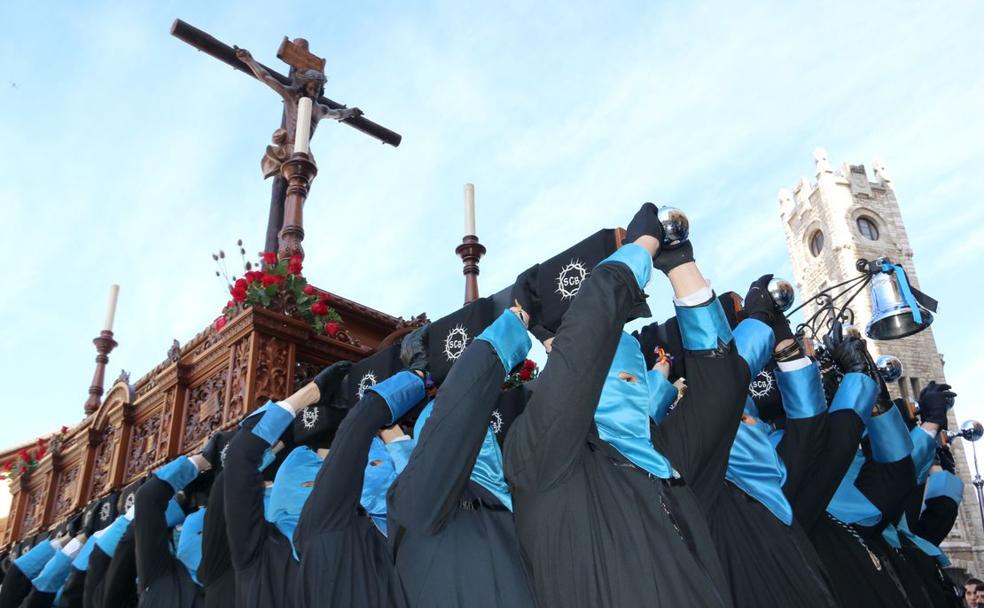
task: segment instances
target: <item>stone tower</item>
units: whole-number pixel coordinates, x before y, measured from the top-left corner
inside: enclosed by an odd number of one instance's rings
[[[881,161],[873,161],[874,179],[870,182],[864,166],[843,164],[837,171],[831,167],[825,150],[818,148],[814,151],[815,181],[804,177],[791,189],[779,190],[780,211],[799,298],[805,298],[831,286],[858,276],[855,264],[860,257],[870,260],[885,256],[904,267],[911,283],[918,288],[919,283],[906,230],[892,186],[892,179]],[[894,398],[901,396],[910,401],[915,401],[923,387],[932,380],[944,382],[944,360],[937,348],[932,328],[900,340],[878,342],[868,340],[869,349],[876,358],[884,353],[900,357],[904,366],[904,376],[891,389]],[[957,439],[952,446],[958,474],[966,483],[957,522],[943,547],[955,565],[978,575],[984,574],[984,534],[962,440]],[[871,300],[866,290],[852,302],[856,325],[861,331],[871,318]],[[950,429],[959,428],[951,410],[949,423]],[[808,305],[804,310],[808,317],[817,309]]]

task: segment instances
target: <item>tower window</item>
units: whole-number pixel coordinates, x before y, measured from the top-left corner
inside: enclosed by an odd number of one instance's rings
[[[825,239],[823,232],[818,230],[811,235],[809,242],[809,247],[811,252],[814,257],[817,257],[823,250]]]
[[[858,229],[862,236],[872,241],[876,241],[879,240],[880,234],[877,225],[874,220],[866,216],[861,216],[857,218],[857,223]]]

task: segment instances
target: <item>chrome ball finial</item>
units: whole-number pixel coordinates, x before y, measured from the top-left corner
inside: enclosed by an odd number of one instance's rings
[[[974,442],[984,437],[984,425],[975,420],[966,420],[961,426],[961,434],[966,440]]]
[[[876,362],[876,366],[883,380],[887,383],[897,382],[902,376],[904,372],[902,363],[899,358],[892,355],[881,355]]]
[[[664,235],[662,246],[668,249],[673,249],[685,243],[689,237],[689,220],[685,213],[675,207],[663,206],[659,208],[658,217],[663,226]]]
[[[795,301],[795,293],[793,287],[789,282],[781,278],[775,277],[768,283],[768,290],[770,295],[778,308],[783,312],[789,311]]]

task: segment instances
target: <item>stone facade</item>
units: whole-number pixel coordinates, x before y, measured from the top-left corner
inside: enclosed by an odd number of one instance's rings
[[[855,264],[860,257],[871,261],[883,255],[903,265],[912,284],[919,286],[912,250],[890,177],[882,162],[873,161],[873,180],[869,178],[864,166],[843,164],[838,171],[831,167],[825,150],[819,148],[814,151],[815,181],[804,177],[791,189],[782,189],[779,193],[780,212],[799,297],[805,297],[857,276]],[[904,366],[904,376],[891,389],[893,396],[915,401],[923,387],[932,380],[944,382],[944,358],[938,351],[932,328],[900,340],[881,342],[868,340],[869,348],[875,358],[885,353],[900,357]],[[962,440],[956,440],[952,447],[958,474],[966,483],[958,518],[952,532],[943,546],[954,565],[979,575],[984,573],[984,532]],[[857,327],[862,330],[871,318],[871,299],[865,291],[851,303]],[[812,304],[803,310],[808,317],[817,309]],[[951,411],[949,427],[956,430],[957,423]]]

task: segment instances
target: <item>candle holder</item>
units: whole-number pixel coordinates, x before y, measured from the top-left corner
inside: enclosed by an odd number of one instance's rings
[[[478,282],[479,268],[479,264],[482,257],[486,252],[486,248],[480,244],[478,237],[474,235],[467,235],[463,237],[462,243],[455,250],[456,254],[462,259],[463,265],[463,273],[465,277],[465,296],[464,303],[467,304],[476,300],[479,298]]]
[[[104,381],[105,369],[109,359],[109,354],[118,344],[113,338],[113,332],[109,330],[102,330],[99,336],[92,340],[97,349],[96,364],[91,386],[89,388],[89,396],[84,405],[84,409],[86,416],[90,415],[96,412],[100,405],[102,396],[104,391],[103,387]]]
[[[284,260],[298,254],[303,260],[304,254],[302,243],[304,237],[303,220],[303,207],[310,189],[310,185],[317,173],[317,166],[306,153],[294,153],[290,158],[282,164],[281,171],[287,183],[284,206],[284,214],[283,227],[279,234],[279,243],[278,258]]]

